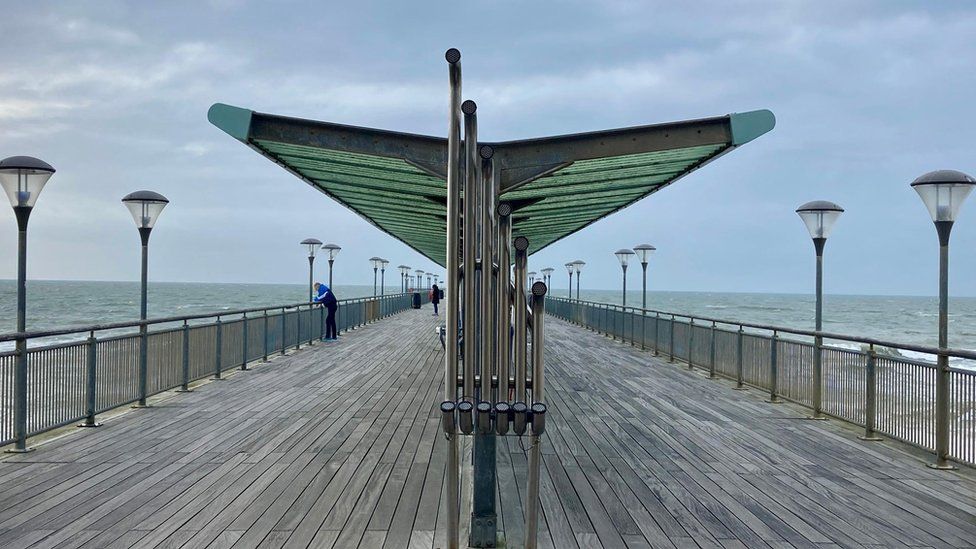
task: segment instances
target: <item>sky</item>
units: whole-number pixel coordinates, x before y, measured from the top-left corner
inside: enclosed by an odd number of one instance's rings
[[[554,287],[566,288],[565,261],[584,259],[583,287],[619,288],[621,270],[612,252],[646,242],[659,248],[649,267],[649,287],[656,290],[808,293],[814,285],[814,248],[794,208],[812,199],[831,200],[846,208],[825,250],[825,288],[827,293],[932,295],[937,291],[938,245],[932,222],[909,182],[929,170],[948,168],[975,174],[976,4],[969,2],[704,2],[688,7],[678,2],[277,2],[234,0],[150,2],[101,1],[19,2],[5,6],[0,30],[0,156],[29,155],[44,159],[58,170],[40,197],[29,230],[29,277],[38,279],[139,280],[139,240],[132,219],[119,200],[133,190],[152,189],[171,199],[151,237],[150,280],[303,284],[308,269],[300,240],[311,237],[341,245],[334,278],[350,284],[372,282],[371,255],[439,273],[443,270],[207,123],[208,106],[219,101],[263,112],[441,136],[446,135],[448,91],[444,50],[455,46],[463,52],[464,96],[478,101],[480,138],[491,141],[564,134],[768,109],[778,118],[775,130],[658,193],[529,257],[530,270],[557,266]],[[951,292],[976,296],[976,196],[965,205],[952,235]],[[0,207],[0,279],[16,274],[16,227],[11,209]],[[630,287],[639,287],[639,269],[631,269]]]

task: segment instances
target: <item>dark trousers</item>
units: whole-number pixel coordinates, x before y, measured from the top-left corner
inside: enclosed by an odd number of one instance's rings
[[[327,308],[326,327],[326,332],[325,337],[335,339],[337,336],[337,331],[335,317],[337,309],[337,306]]]
[[[438,301],[432,301],[434,312],[435,315],[438,314]]]

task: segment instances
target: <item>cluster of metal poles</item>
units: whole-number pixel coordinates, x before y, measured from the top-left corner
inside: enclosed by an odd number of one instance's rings
[[[459,547],[460,491],[459,436],[473,435],[474,486],[469,546],[494,547],[497,534],[495,507],[495,437],[511,434],[529,436],[529,468],[525,504],[525,548],[536,547],[540,456],[539,436],[544,432],[546,408],[544,396],[543,343],[544,297],[548,287],[540,281],[532,285],[530,306],[526,290],[528,240],[523,237],[512,238],[511,205],[500,201],[500,174],[493,161],[494,152],[489,145],[478,146],[476,106],[473,101],[461,101],[461,71],[459,50],[453,49],[447,51],[450,81],[450,104],[447,179],[447,277],[445,288],[447,296],[444,400],[441,405],[443,428],[448,439],[447,502],[447,548]],[[528,372],[529,330],[532,342],[532,371]],[[514,247],[514,278],[509,271]]]

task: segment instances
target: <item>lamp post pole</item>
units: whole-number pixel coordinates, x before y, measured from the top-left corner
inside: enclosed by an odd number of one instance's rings
[[[322,246],[322,242],[313,238],[309,238],[300,242],[300,244],[306,247],[308,251],[309,270],[308,283],[308,294],[310,302],[314,301],[313,284],[313,265],[317,250]]]
[[[631,257],[636,253],[629,249],[621,249],[614,253],[621,265],[623,276],[622,305],[625,309],[627,296],[626,283],[626,275],[628,263]]]
[[[822,358],[822,348],[823,338],[819,334],[822,330],[823,288],[823,252],[826,241],[829,236],[836,221],[844,211],[839,205],[826,201],[813,201],[801,205],[796,211],[804,222],[808,230],[814,244],[816,255],[816,280],[815,331],[813,361],[813,414],[809,419],[826,420],[822,414],[823,375]]]
[[[40,159],[24,156],[15,156],[0,161],[0,184],[8,197],[14,210],[18,228],[17,311],[16,328],[19,334],[26,332],[26,278],[27,256],[27,231],[29,216],[40,192],[55,171],[53,167]],[[21,335],[15,339],[16,354],[14,376],[14,430],[15,446],[7,452],[16,453],[24,453],[32,450],[25,445],[28,433],[27,424],[28,355],[26,338]]]
[[[578,259],[573,262],[574,268],[576,275],[576,300],[579,301],[580,299],[580,277],[581,271],[583,266],[585,266],[585,262]]]
[[[139,377],[139,392],[138,403],[133,407],[146,407],[148,368],[148,328],[145,322],[147,318],[148,255],[148,245],[151,232],[155,222],[163,209],[168,203],[167,199],[160,194],[152,191],[137,191],[123,197],[122,202],[130,211],[137,225],[142,244],[141,273],[140,330]]]
[[[647,309],[647,304],[646,300],[647,296],[647,269],[650,255],[651,255],[655,252],[656,248],[649,244],[641,244],[634,247],[633,251],[637,254],[638,258],[641,262],[642,268],[642,309]]]
[[[385,293],[385,271],[386,267],[390,262],[384,258],[381,262],[381,273],[380,294],[382,297]]]
[[[936,461],[927,466],[936,469],[956,469],[949,461],[949,393],[950,377],[947,351],[948,347],[948,270],[950,233],[962,203],[976,186],[976,179],[964,173],[952,170],[938,170],[921,175],[911,185],[923,201],[933,219],[938,235],[940,248],[939,261],[939,310],[938,343],[940,351],[937,361],[935,439]]]
[[[564,264],[566,268],[569,276],[568,297],[571,300],[573,297],[572,284],[575,265],[571,262]]]
[[[328,252],[329,276],[329,286],[331,290],[333,283],[333,266],[335,258],[341,250],[341,247],[333,243],[322,245],[322,249],[329,251]]]

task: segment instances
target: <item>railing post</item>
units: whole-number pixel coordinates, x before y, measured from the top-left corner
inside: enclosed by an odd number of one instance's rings
[[[687,348],[687,365],[689,370],[693,370],[693,355],[694,333],[694,317],[689,317],[688,329]]]
[[[709,362],[709,371],[708,378],[715,378],[715,373],[716,367],[715,358],[716,352],[715,345],[716,325],[715,321],[712,321],[710,330],[709,351],[710,355]]]
[[[669,363],[674,363],[674,335],[675,317],[673,313],[670,317],[669,343]]]
[[[247,371],[248,355],[248,319],[246,311],[242,317],[242,356],[241,371]]]
[[[216,321],[215,352],[215,371],[213,380],[221,380],[222,358],[222,322],[220,316],[218,316]]]
[[[268,312],[266,308],[263,312],[263,362],[267,362],[269,354],[269,325]]]
[[[812,379],[813,391],[812,397],[813,405],[813,415],[808,419],[821,420],[827,420],[822,414],[823,371],[822,364],[822,337],[818,335],[814,337]]]
[[[96,394],[97,342],[93,330],[88,337],[87,358],[86,389],[86,415],[84,423],[79,424],[78,427],[93,428],[101,426],[96,421]]]
[[[660,317],[660,313],[655,311],[654,344],[654,355],[659,357],[660,345],[659,337]]]
[[[286,310],[283,306],[281,314],[281,323],[280,321],[281,329],[280,328],[281,336],[281,348],[280,352],[283,357],[286,353],[287,345],[286,337],[287,331]]]
[[[299,305],[296,309],[296,342],[295,351],[299,350],[302,337],[301,332],[302,325],[301,318],[301,306]]]
[[[190,330],[187,320],[184,320],[182,328],[182,358],[181,362],[182,378],[181,388],[177,390],[180,392],[190,392],[189,386],[190,376]]]
[[[778,396],[778,366],[777,362],[778,344],[778,332],[774,330],[771,338],[770,339],[770,368],[769,383],[770,381],[769,397],[765,402],[772,403],[779,403],[781,402]]]
[[[313,327],[314,323],[313,316],[314,318],[314,306],[310,303],[308,311],[308,342],[307,340],[308,345],[312,345],[315,339]]]
[[[323,341],[325,340],[326,330],[325,321],[326,323],[326,308],[323,304],[318,307],[320,314],[320,340]]]
[[[876,413],[877,384],[876,375],[876,354],[873,343],[871,344],[868,351],[866,369],[866,384],[865,389],[866,393],[865,404],[865,430],[864,435],[857,437],[861,440],[866,441],[880,441],[884,439],[876,435],[875,431]]]
[[[641,349],[644,350],[646,349],[646,309],[641,309],[641,316],[642,320],[641,325]]]
[[[735,390],[747,390],[743,382],[743,378],[744,358],[743,354],[744,332],[743,326],[739,324],[739,328],[737,334],[737,349],[736,372],[736,383]]]
[[[631,346],[636,346],[635,327],[636,322],[635,319],[635,308],[631,308],[630,319],[631,330],[630,331],[630,340]]]

